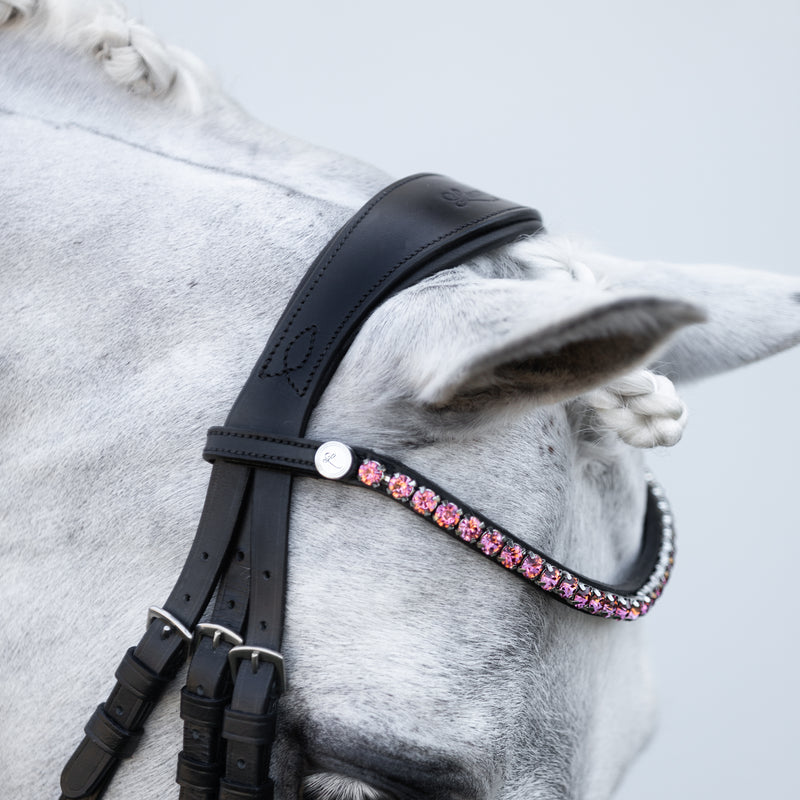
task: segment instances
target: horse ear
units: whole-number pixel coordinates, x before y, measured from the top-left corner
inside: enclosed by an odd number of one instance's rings
[[[759,360],[800,343],[800,279],[762,271],[710,265],[675,265],[660,263],[638,263],[602,256],[580,256],[606,288],[651,292],[679,297],[695,302],[707,311],[708,323],[680,331],[652,364],[652,368],[677,382],[702,378]]]
[[[687,302],[646,293],[610,292],[572,281],[518,280],[474,277],[466,282],[450,285],[443,280],[405,292],[405,308],[392,317],[405,319],[407,334],[405,354],[400,362],[395,361],[392,386],[404,388],[414,401],[430,408],[474,408],[495,400],[506,402],[520,399],[542,405],[577,396],[640,366],[680,327],[703,320],[702,312]]]

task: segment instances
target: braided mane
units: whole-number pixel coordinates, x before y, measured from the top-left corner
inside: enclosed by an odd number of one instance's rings
[[[195,57],[182,49],[164,44],[149,28],[128,17],[124,7],[114,0],[0,0],[0,29],[14,29],[37,35],[94,58],[113,82],[139,95],[152,97],[173,104],[182,110],[197,114],[203,110],[211,94],[219,94],[215,81],[203,64]]]

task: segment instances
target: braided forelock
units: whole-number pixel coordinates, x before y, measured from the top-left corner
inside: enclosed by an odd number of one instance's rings
[[[595,411],[600,426],[614,432],[626,443],[638,448],[653,448],[659,446],[672,446],[680,440],[688,420],[688,412],[670,379],[641,368],[584,395],[584,399]],[[580,283],[596,284],[602,289],[603,285],[582,259],[579,247],[566,237],[548,236],[528,237],[509,248],[511,256],[532,270],[532,277],[541,280],[573,280]]]

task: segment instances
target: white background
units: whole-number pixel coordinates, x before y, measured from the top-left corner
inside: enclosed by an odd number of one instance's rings
[[[191,49],[217,72],[227,90],[258,118],[290,133],[373,162],[396,176],[430,169],[541,209],[550,230],[579,235],[618,255],[688,261],[715,261],[800,274],[797,236],[800,121],[800,4],[795,0],[650,2],[646,0],[540,0],[359,2],[250,2],[130,0],[128,8],[169,42]],[[647,622],[661,697],[660,731],[619,790],[618,799],[797,797],[798,635],[798,451],[797,398],[800,353],[792,353],[683,391],[694,416],[684,440],[674,452],[655,454],[649,459],[676,507],[680,548],[677,571],[665,598]]]

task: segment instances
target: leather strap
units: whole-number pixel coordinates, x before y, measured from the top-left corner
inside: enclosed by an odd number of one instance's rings
[[[299,285],[229,415],[226,424],[241,431],[270,430],[280,437],[300,438],[317,401],[366,316],[387,297],[425,277],[527,234],[535,234],[543,228],[538,213],[437,175],[423,174],[401,180],[379,193],[346,224],[320,254]],[[144,677],[135,692],[119,678],[102,711],[62,773],[63,798],[99,798],[121,758],[129,753],[165,682],[174,675],[187,648],[179,634],[193,631],[216,584],[241,511],[251,471],[255,471],[248,507],[251,563],[249,615],[244,647],[233,650],[238,665],[231,705],[225,713],[222,735],[226,743],[226,776],[220,783],[220,799],[272,798],[272,783],[267,776],[283,674],[280,650],[283,628],[288,522],[292,475],[265,463],[256,468],[226,460],[224,455],[214,466],[198,532],[179,580],[163,607],[163,616],[152,620],[142,641],[123,663]],[[212,771],[211,762],[184,758],[180,769],[184,783],[204,792]],[[214,709],[189,700],[187,714],[213,717]],[[107,724],[106,717],[116,719],[116,728]]]
[[[219,780],[224,766],[221,733],[224,710],[230,699],[233,684],[227,657],[233,647],[242,644],[241,634],[248,608],[250,576],[250,540],[251,506],[246,502],[246,511],[239,525],[236,540],[229,554],[225,575],[221,583],[210,620],[195,629],[194,650],[181,696],[181,716],[184,721],[183,749],[178,757],[176,780],[181,787],[179,800],[214,800],[217,796]]]

